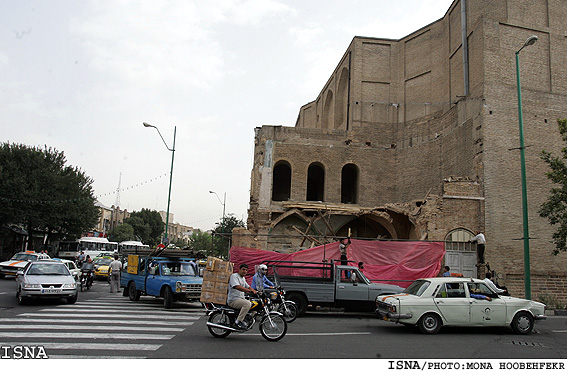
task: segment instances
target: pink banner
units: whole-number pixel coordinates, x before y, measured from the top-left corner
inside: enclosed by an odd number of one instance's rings
[[[438,276],[445,251],[443,242],[415,241],[367,241],[353,239],[347,249],[347,257],[350,265],[356,266],[360,262],[365,263],[363,272],[369,280],[407,287],[415,279]],[[241,247],[232,247],[230,251],[230,261],[235,264],[235,272],[241,263],[246,263],[250,266],[247,278],[249,282],[255,271],[255,266],[264,261],[273,260],[321,262],[340,261],[339,243],[336,242],[288,254],[274,252]],[[317,275],[321,275],[319,270],[313,270]],[[306,275],[304,269],[301,275]]]

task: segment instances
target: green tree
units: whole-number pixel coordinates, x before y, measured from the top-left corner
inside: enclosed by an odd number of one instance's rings
[[[211,253],[215,256],[219,257],[228,258],[228,253],[230,249],[232,240],[232,230],[237,227],[245,227],[245,223],[241,220],[239,220],[234,214],[230,214],[224,217],[224,221],[222,220],[216,223],[213,235],[213,250]]]
[[[547,178],[557,186],[552,188],[550,194],[547,199],[541,206],[539,212],[540,216],[548,219],[551,225],[558,225],[557,229],[552,236],[555,246],[553,253],[556,255],[563,251],[567,251],[567,165],[564,163],[567,158],[567,147],[563,147],[561,151],[561,157],[553,156],[551,152],[543,150],[541,156],[542,160],[550,166],[550,171],[546,173]],[[558,122],[559,131],[564,142],[567,142],[567,119],[560,119]]]
[[[7,142],[0,144],[0,226],[7,226],[11,224],[20,225],[28,231],[28,238],[37,232],[47,234],[48,243],[53,238],[76,238],[95,227],[99,217],[99,211],[95,204],[96,200],[92,186],[93,180],[78,168],[67,165],[64,153],[51,148],[28,147],[22,144],[11,144]],[[33,240],[29,240],[29,247],[34,250]]]
[[[197,230],[192,233],[189,239],[189,247],[195,252],[199,252],[206,256],[211,255],[211,234]]]
[[[129,218],[123,222],[130,224],[134,229],[134,233],[143,243],[151,246],[159,244],[161,240],[161,236],[164,231],[164,223],[159,212],[143,208],[140,212],[132,212]]]
[[[115,242],[129,241],[135,239],[134,230],[131,224],[126,223],[116,226],[109,234],[109,240]]]

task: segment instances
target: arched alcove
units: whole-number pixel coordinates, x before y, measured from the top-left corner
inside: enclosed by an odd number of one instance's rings
[[[319,163],[312,163],[308,169],[307,182],[307,186],[306,201],[324,201],[324,193],[325,175],[325,171],[323,165]]]
[[[342,128],[347,129],[347,123],[346,123],[348,104],[348,89],[349,71],[346,67],[342,69],[341,74],[339,79],[339,83],[336,96],[334,113],[334,128],[337,129]]]
[[[286,161],[281,161],[276,163],[273,170],[272,185],[272,201],[286,201],[290,199],[291,193],[291,173],[292,175],[291,166]]]
[[[346,164],[341,171],[341,203],[350,204],[358,204],[359,175],[359,171],[358,167],[354,164]]]

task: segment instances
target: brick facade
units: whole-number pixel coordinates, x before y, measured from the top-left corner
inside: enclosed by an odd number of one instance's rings
[[[563,22],[567,17],[567,3],[556,0],[466,0],[466,40],[461,31],[461,0],[455,0],[443,18],[399,40],[355,37],[317,98],[301,107],[295,127],[265,126],[256,129],[248,228],[235,238],[234,244],[283,251],[293,251],[315,243],[300,233],[307,233],[318,241],[330,241],[351,231],[354,236],[369,238],[443,240],[455,229],[464,229],[473,233],[480,229],[487,237],[486,260],[515,295],[523,295],[523,269],[522,214],[515,53],[529,36],[537,34],[539,41],[521,51],[520,64],[527,169],[532,279],[532,297],[567,293],[564,268],[567,263],[567,255],[553,256],[551,238],[554,228],[537,214],[552,186],[545,176],[547,168],[539,156],[543,148],[558,155],[563,145],[557,129],[557,119],[567,117],[567,42]],[[468,85],[464,80],[468,56]]]

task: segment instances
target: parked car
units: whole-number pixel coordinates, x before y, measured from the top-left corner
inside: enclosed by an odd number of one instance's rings
[[[376,311],[382,319],[408,325],[417,325],[422,333],[429,334],[436,334],[442,326],[510,326],[516,333],[524,335],[532,332],[535,321],[546,319],[545,312],[545,305],[539,302],[507,296],[500,296],[489,288],[483,280],[470,278],[446,277],[433,278],[416,280],[401,294],[385,296],[377,296],[376,301]]]
[[[0,279],[2,279],[6,276],[11,276],[15,277],[18,271],[21,270],[31,261],[50,259],[49,255],[42,253],[37,253],[33,251],[23,251],[15,254],[10,260],[6,261],[0,263]]]
[[[17,286],[17,291],[16,295],[20,304],[24,304],[33,298],[65,298],[70,305],[77,301],[78,293],[78,287],[75,279],[65,264],[59,261],[53,260],[39,260],[37,261],[29,262],[23,270],[18,271],[16,278]]]

